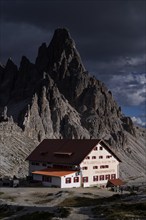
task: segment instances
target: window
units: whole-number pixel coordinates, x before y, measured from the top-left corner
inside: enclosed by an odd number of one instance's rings
[[[98,147],[95,147],[94,150],[97,151],[98,149]]]
[[[92,156],[92,159],[96,159],[96,156]]]
[[[107,155],[106,158],[111,158],[113,156],[111,155]]]
[[[116,179],[116,174],[111,174],[111,179]]]
[[[99,178],[100,180],[104,180],[104,175],[100,175]]]
[[[98,181],[98,176],[93,176],[93,181]]]
[[[90,156],[87,156],[86,159],[90,159]]]
[[[104,169],[110,167],[107,165],[102,165],[101,164],[100,169]]]
[[[99,156],[99,159],[103,159],[103,156]]]
[[[89,168],[87,167],[82,167],[82,170],[87,170]]]
[[[83,183],[88,182],[88,177],[83,177]]]
[[[50,176],[42,176],[42,181],[45,182],[52,182],[52,177]]]
[[[108,175],[105,175],[105,179],[107,180],[110,179],[110,174],[106,174]]]
[[[79,182],[79,177],[74,177],[74,183]]]
[[[103,147],[100,147],[100,150],[103,150]]]
[[[98,169],[98,166],[93,166],[93,169]]]
[[[66,184],[72,183],[71,182],[71,178],[66,178],[66,182],[65,180]]]

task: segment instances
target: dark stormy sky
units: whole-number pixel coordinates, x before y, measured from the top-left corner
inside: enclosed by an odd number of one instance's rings
[[[37,51],[42,42],[49,44],[55,29],[59,27],[64,27],[68,28],[72,37],[76,41],[76,46],[82,58],[84,64],[87,70],[98,79],[102,80],[112,92],[116,100],[121,107],[125,115],[131,116],[134,121],[142,126],[146,125],[146,42],[146,0],[140,0],[73,0],[51,0],[0,0],[0,63],[5,64],[9,56],[19,66],[22,55],[26,55],[33,63],[37,55]]]

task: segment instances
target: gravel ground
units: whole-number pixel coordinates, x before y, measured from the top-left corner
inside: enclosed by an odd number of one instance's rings
[[[16,212],[14,216],[12,217],[7,217],[2,219],[5,220],[13,220],[15,215],[18,219],[21,219],[21,215],[23,215],[27,213],[32,213],[38,211],[45,211],[53,213],[55,213],[61,202],[68,198],[79,197],[83,197],[92,198],[96,199],[97,198],[109,197],[117,193],[109,191],[106,189],[99,189],[95,187],[93,188],[80,188],[66,189],[41,187],[31,188],[27,187],[23,188],[22,187],[14,188],[7,187],[3,187],[1,188],[0,189],[0,207],[4,204],[6,204],[12,208],[13,210],[18,210],[18,208],[23,207],[22,211]],[[97,216],[95,219],[91,210],[93,206],[89,206],[87,207],[71,207],[70,209],[70,213],[69,217],[65,218],[54,217],[52,220],[63,220],[61,219],[68,220],[97,220]],[[146,201],[146,193],[131,197],[131,201],[134,202],[137,200],[142,201]],[[123,194],[125,193],[124,191]]]
[[[5,204],[13,206],[15,208],[20,207],[18,206],[22,206],[25,208],[18,215],[16,212],[15,216],[19,217],[18,216],[29,212],[42,211],[46,211],[53,212],[58,205],[67,198],[72,197],[77,197],[75,196],[82,197],[95,198],[112,196],[115,192],[111,192],[106,189],[90,188],[76,188],[70,189],[48,188],[41,187],[37,188],[14,188],[4,187],[0,189],[0,205]],[[76,219],[83,220],[92,219],[91,214],[91,208],[93,207],[83,207],[79,208],[71,208],[71,212],[68,218],[63,218],[61,219],[72,220],[78,220]],[[10,217],[6,217],[8,218],[3,218],[6,219],[14,219]],[[62,218],[57,218],[60,219]]]
[[[108,189],[88,188],[76,188],[70,189],[50,188],[46,188],[42,187],[36,188],[20,188],[22,187],[14,188],[4,187],[0,189],[1,194],[0,199],[1,203],[2,201],[4,202],[5,201],[10,204],[20,205],[27,206],[35,206],[33,205],[40,206],[42,205],[37,205],[37,201],[42,200],[46,198],[46,197],[51,200],[51,201],[46,204],[50,207],[52,207],[58,205],[59,203],[69,196],[73,197],[74,196],[79,196],[90,197],[94,198],[95,196],[104,197],[112,196],[115,193],[107,190]]]

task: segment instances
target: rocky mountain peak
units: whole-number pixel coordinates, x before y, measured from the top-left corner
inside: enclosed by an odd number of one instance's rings
[[[20,73],[24,73],[26,75],[30,75],[31,70],[34,66],[34,64],[32,64],[26,56],[22,56],[19,69]]]
[[[6,71],[13,71],[11,70],[16,71],[17,71],[17,67],[14,63],[10,57],[7,61],[5,68]]]
[[[39,48],[38,52],[38,56],[41,57],[47,56],[47,47],[46,43],[42,43],[42,44]]]
[[[38,56],[37,56],[35,64],[36,64],[37,68],[38,69],[40,73],[47,70],[47,68],[49,61],[48,56],[47,47],[46,43],[41,43],[43,44],[39,47],[38,52]]]
[[[72,47],[72,48],[75,47],[75,43],[71,37],[69,31],[65,28],[59,28],[55,30],[51,43],[52,44],[54,44],[54,46],[59,48],[60,47],[65,48],[65,50],[67,46]]]
[[[20,69],[26,68],[26,65],[27,67],[30,63],[29,59],[25,56],[22,56],[20,64]]]
[[[85,70],[79,54],[75,46],[75,43],[73,39],[72,39],[68,30],[64,28],[59,28],[55,30],[53,37],[48,47],[47,48],[45,43],[43,43],[39,49],[38,54],[36,61],[37,68],[41,71],[50,72],[50,74],[53,74],[53,77],[58,78],[63,77],[61,76],[68,72],[74,74],[72,73],[77,73],[84,72]]]
[[[57,67],[65,68],[73,72],[81,71],[85,71],[85,69],[83,65],[79,54],[75,46],[75,43],[73,39],[72,39],[68,30],[64,28],[60,28],[55,30],[53,37],[50,44],[48,48],[48,54],[50,59],[50,63],[51,67],[53,63],[53,66],[55,62],[56,66],[54,66],[54,70],[55,70],[59,69]]]
[[[32,138],[41,137],[48,137],[48,132],[54,137],[59,137],[61,136],[67,138],[67,133],[69,138],[89,137],[90,135],[95,138],[106,137],[113,145],[117,144],[123,146],[126,140],[125,133],[126,131],[134,135],[134,130],[132,121],[128,120],[127,118],[123,118],[121,110],[115,101],[112,95],[105,86],[104,84],[93,77],[86,71],[83,65],[79,54],[75,46],[74,40],[72,39],[68,30],[64,28],[57,28],[48,47],[44,42],[39,49],[35,64],[33,64],[23,55],[18,72],[14,68],[15,64],[9,59],[4,70],[5,74],[5,79],[3,76],[3,82],[0,89],[3,99],[0,100],[3,109],[7,104],[8,112],[8,116],[12,115],[16,123],[25,130],[29,131],[29,134],[32,134]],[[33,101],[34,93],[37,98]],[[15,102],[18,106],[16,111]],[[34,132],[33,126],[36,128],[35,133]],[[81,132],[76,132],[78,128]],[[10,72],[6,70],[10,68]],[[70,132],[66,130],[70,128]]]

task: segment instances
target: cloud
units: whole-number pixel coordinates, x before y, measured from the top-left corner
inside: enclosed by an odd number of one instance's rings
[[[142,54],[140,55],[128,57],[117,57],[117,58],[106,61],[90,61],[91,60],[86,61],[86,64],[92,72],[98,76],[100,76],[100,75],[104,77],[104,75],[109,75],[110,78],[110,75],[126,74],[131,72],[136,73],[141,73],[146,72],[146,54]]]
[[[92,61],[111,61],[118,57],[132,57],[142,55],[145,53],[145,27],[146,23],[145,14],[145,1],[130,0],[122,1],[109,0],[99,1],[75,1],[71,0],[67,1],[63,0],[47,1],[35,0],[35,4],[33,0],[26,1],[22,0],[16,1],[18,0],[11,1],[1,0],[1,22],[12,23],[17,24],[17,26],[26,25],[28,31],[24,34],[29,36],[31,27],[35,27],[43,32],[47,31],[53,33],[54,29],[60,26],[65,26],[70,30],[71,34],[76,41],[83,60]],[[17,32],[17,27],[11,31]],[[10,34],[9,38],[11,38]]]
[[[144,122],[142,121],[140,117],[133,117],[131,118],[134,123],[143,127],[145,127],[146,125],[146,121]]]
[[[113,75],[110,80],[109,82],[110,88],[113,93],[115,97],[121,105],[133,106],[144,105],[146,104],[146,76],[144,73],[140,75],[130,73],[126,75]]]
[[[91,62],[87,62],[87,66],[89,66],[90,72],[94,75],[96,75],[96,78],[104,82],[107,87],[111,90],[119,105],[126,106],[131,106],[146,105],[146,57],[144,54],[143,56],[135,57],[123,57],[112,60],[108,62],[100,62],[94,63],[93,61]]]
[[[3,63],[5,63],[9,57],[11,57],[13,61],[19,64],[20,61],[22,56],[23,55],[27,56],[30,60],[34,62],[37,55],[37,52],[38,48],[42,43],[50,40],[52,36],[52,33],[45,31],[43,31],[37,27],[27,24],[22,24],[18,26],[16,23],[8,22],[4,22],[1,29],[1,41],[3,42],[1,45],[1,51],[0,56],[2,64]]]

